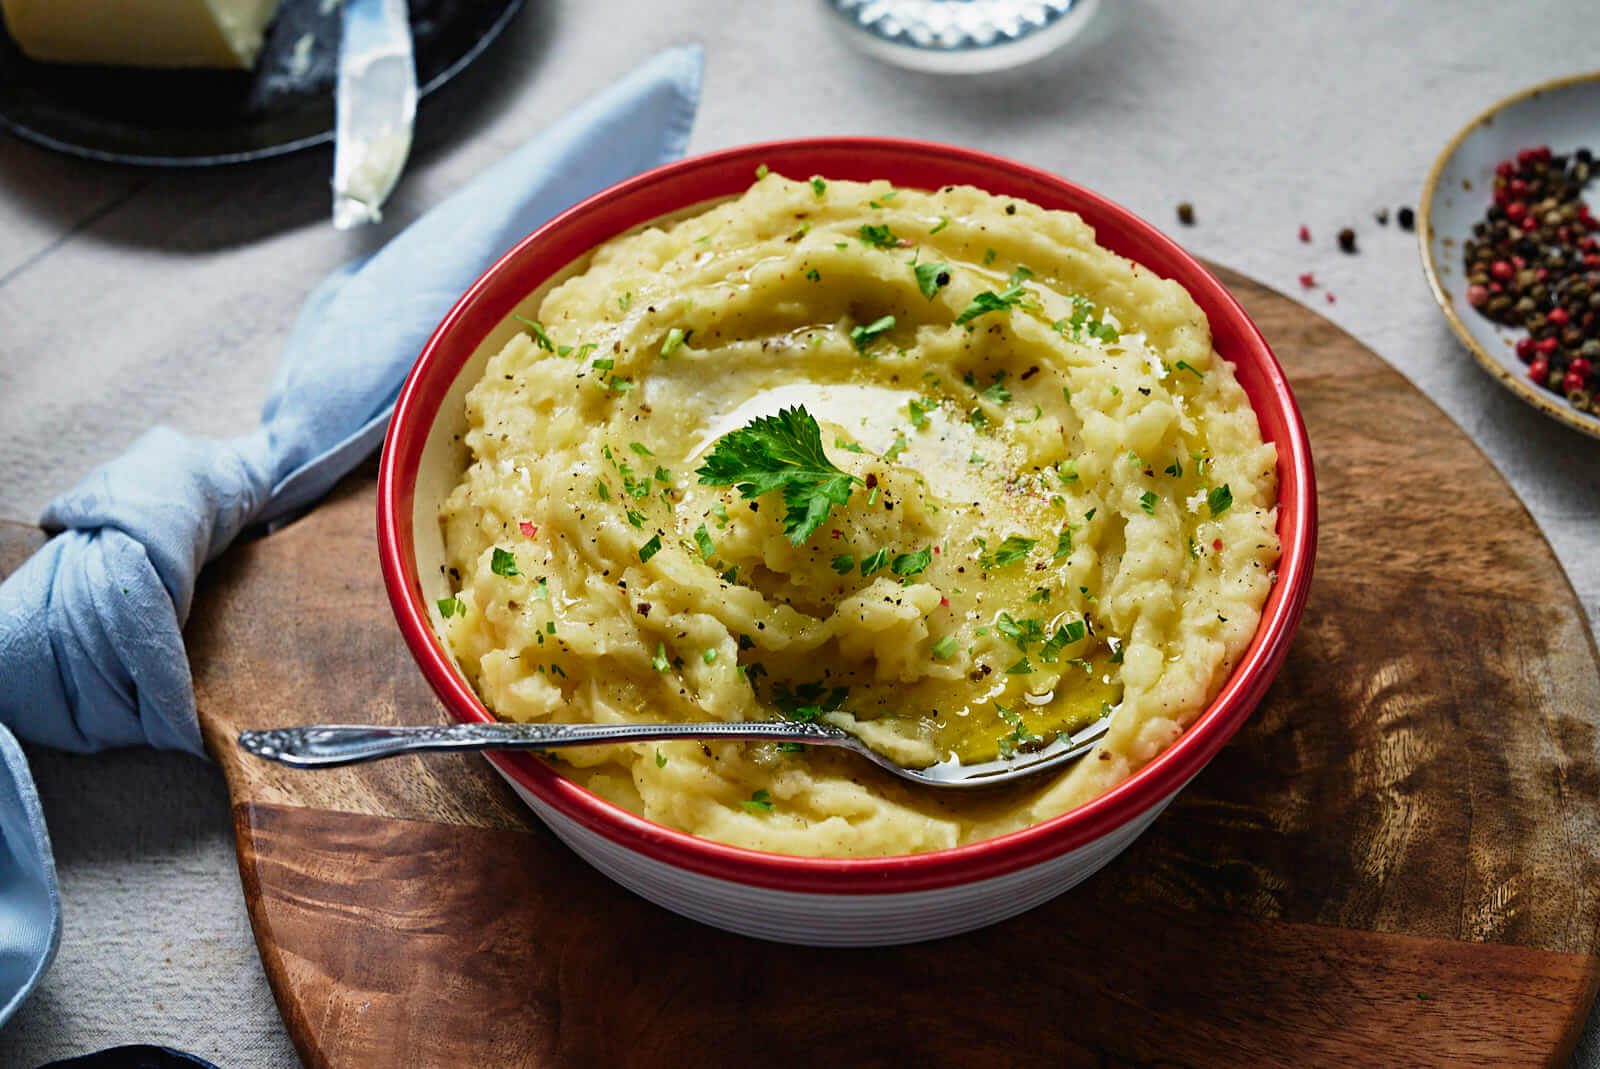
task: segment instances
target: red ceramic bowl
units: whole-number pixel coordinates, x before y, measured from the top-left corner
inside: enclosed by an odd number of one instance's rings
[[[897,186],[928,189],[958,183],[1080,214],[1094,229],[1101,244],[1186,287],[1209,318],[1216,350],[1230,361],[1279,460],[1281,559],[1256,635],[1217,697],[1176,743],[1116,788],[1064,815],[1000,838],[918,855],[857,859],[824,859],[763,853],[719,844],[646,821],[597,797],[530,756],[495,753],[492,763],[556,833],[603,871],[655,902],[712,924],[762,937],[817,944],[888,944],[969,930],[1032,907],[1092,873],[1128,844],[1235,733],[1265,692],[1286,654],[1309,589],[1316,541],[1315,479],[1305,429],[1284,375],[1262,335],[1222,284],[1197,261],[1152,226],[1111,201],[1051,174],[979,152],[929,143],[872,138],[780,141],[727,150],[660,167],[589,198],[539,228],[496,262],[455,305],[424,348],[399,397],[383,452],[378,501],[379,557],[400,630],[423,673],[454,718],[468,722],[493,720],[436,637],[428,606],[444,594],[436,508],[466,465],[455,436],[464,424],[460,398],[495,350],[517,329],[511,312],[530,314],[552,279],[598,244],[637,225],[748,188],[758,164],[795,178],[886,179]]]

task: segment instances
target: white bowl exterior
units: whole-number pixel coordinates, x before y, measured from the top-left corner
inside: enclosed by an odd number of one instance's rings
[[[550,806],[494,765],[525,803],[572,850],[606,876],[656,905],[716,928],[770,941],[820,947],[868,947],[904,944],[957,935],[991,925],[1040,905],[1092,875],[1130,845],[1156,818],[1179,792],[1174,792],[1115,830],[1081,847],[1014,872],[946,887],[910,892],[843,894],[792,892],[740,883],[693,872],[643,855],[581,825]]]

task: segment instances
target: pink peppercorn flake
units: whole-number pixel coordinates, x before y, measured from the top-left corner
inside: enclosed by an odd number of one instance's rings
[[[1303,243],[1310,243],[1312,239],[1309,228],[1305,225],[1301,225],[1298,232],[1299,240]]]
[[[521,532],[525,537],[532,538],[537,535],[539,528],[535,525],[528,521],[520,521],[519,528]]]
[[[1298,278],[1300,284],[1303,288],[1310,289],[1316,286],[1316,281],[1313,272],[1307,272],[1299,275]]]
[[[1334,294],[1332,292],[1328,292],[1325,296],[1327,304],[1331,304],[1336,303],[1336,299]]]
[[[1212,547],[1214,551],[1220,552],[1223,548],[1223,544],[1220,538],[1218,538],[1213,540]]]
[[[951,605],[947,596],[942,596],[940,600],[940,608],[947,608]]]

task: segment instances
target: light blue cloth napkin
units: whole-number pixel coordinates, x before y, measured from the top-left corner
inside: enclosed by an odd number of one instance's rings
[[[702,54],[695,45],[665,52],[510,155],[418,220],[375,255],[334,272],[308,299],[288,341],[257,431],[228,442],[198,440],[163,427],[153,430],[46,508],[44,526],[65,529],[0,585],[0,917],[0,1023],[27,994],[50,961],[60,936],[59,904],[48,840],[28,767],[7,727],[25,739],[77,752],[136,744],[203,752],[182,633],[200,567],[218,555],[247,527],[286,517],[312,504],[380,444],[402,381],[428,337],[455,301],[494,260],[538,225],[597,190],[682,155],[697,105]]]

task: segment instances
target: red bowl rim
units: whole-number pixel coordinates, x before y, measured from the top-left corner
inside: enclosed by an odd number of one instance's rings
[[[1316,545],[1316,497],[1310,447],[1298,407],[1270,346],[1237,301],[1211,272],[1150,223],[1088,189],[1038,169],[971,149],[904,139],[851,137],[784,140],[736,147],[663,165],[595,194],[542,225],[493,264],[456,303],[427,342],[400,393],[383,448],[377,501],[379,553],[385,584],[402,636],[426,679],[452,716],[465,723],[494,719],[451,665],[430,625],[419,584],[411,539],[412,498],[423,446],[447,388],[483,337],[545,278],[610,236],[689,205],[745,189],[761,164],[792,177],[886,178],[898,186],[927,188],[963,183],[1051,207],[1070,207],[1094,227],[1101,243],[1157,273],[1181,281],[1210,318],[1216,350],[1235,365],[1267,438],[1279,448],[1280,557],[1277,576],[1253,640],[1222,689],[1180,739],[1118,786],[1064,814],[997,838],[915,855],[865,858],[820,858],[770,853],[721,844],[648,821],[583,789],[538,760],[523,754],[492,754],[489,759],[522,789],[591,832],[655,861],[698,874],[766,889],[813,894],[905,893],[971,883],[1031,867],[1103,837],[1179,791],[1235,733],[1261,698],[1285,657],[1309,590]]]

